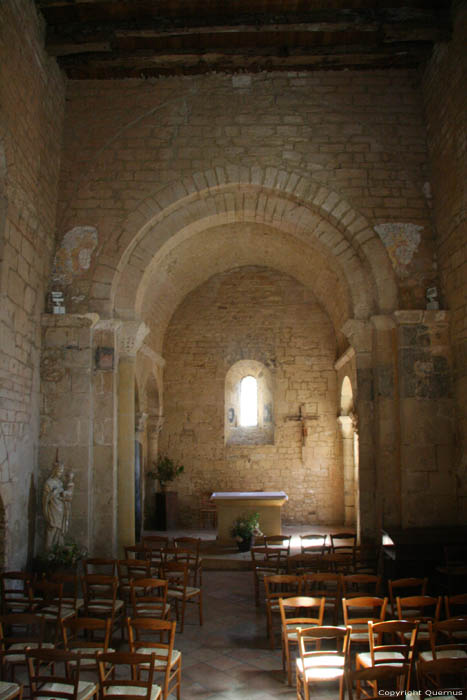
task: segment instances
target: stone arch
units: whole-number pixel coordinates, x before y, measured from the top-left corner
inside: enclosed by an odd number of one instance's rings
[[[305,239],[340,264],[351,288],[360,288],[362,278],[367,288],[365,305],[355,301],[356,313],[351,316],[364,317],[376,310],[392,310],[396,307],[397,291],[392,266],[383,244],[367,220],[337,193],[318,183],[286,170],[226,167],[195,175],[165,188],[143,202],[128,219],[113,251],[104,246],[103,253],[105,260],[95,266],[91,301],[103,311],[127,317],[135,311],[138,282],[147,265],[176,234],[186,237],[215,223],[238,221],[267,224],[300,238]]]

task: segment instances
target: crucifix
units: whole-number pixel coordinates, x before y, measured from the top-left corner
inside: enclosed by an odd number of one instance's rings
[[[304,414],[304,408],[305,404],[300,404],[299,407],[298,414],[286,416],[286,420],[296,421],[301,424],[301,441],[302,447],[306,446],[306,442],[308,435],[308,426],[307,422],[311,420],[317,420],[318,418],[317,414]]]

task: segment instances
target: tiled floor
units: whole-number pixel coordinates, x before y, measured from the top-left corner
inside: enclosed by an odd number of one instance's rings
[[[182,652],[182,700],[266,700],[272,698],[296,698],[296,690],[287,686],[282,669],[280,641],[275,650],[271,650],[266,635],[266,617],[264,607],[256,608],[254,602],[252,573],[244,571],[207,571],[203,577],[203,601],[205,621],[201,628],[198,623],[196,607],[191,610],[183,634],[177,634],[176,645]],[[316,689],[315,700],[337,698],[337,686],[330,686],[324,691]]]

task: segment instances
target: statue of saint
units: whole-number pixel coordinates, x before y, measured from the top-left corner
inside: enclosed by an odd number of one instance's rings
[[[42,498],[43,514],[46,521],[46,540],[45,544],[46,550],[57,544],[62,544],[66,533],[69,527],[71,514],[71,504],[74,488],[74,475],[71,471],[66,488],[63,481],[64,469],[63,463],[60,462],[57,455],[52,471],[44,486]]]

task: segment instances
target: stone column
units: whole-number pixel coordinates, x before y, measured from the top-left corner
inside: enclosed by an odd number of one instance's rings
[[[397,327],[397,343],[399,374],[399,390],[401,437],[401,457],[402,527],[457,525],[459,483],[456,477],[453,455],[455,420],[452,384],[452,371],[449,335],[449,313],[442,310],[403,310],[393,313]]]
[[[374,420],[373,356],[372,358],[373,338],[371,323],[365,321],[352,319],[346,322],[342,330],[347,337],[355,352],[356,380],[357,378],[356,393],[354,399],[356,411],[359,421],[359,460],[358,495],[359,507],[356,513],[356,527],[359,540],[375,541],[377,537],[375,495],[376,497],[375,465]]]
[[[355,525],[356,520],[355,513],[355,496],[354,492],[355,488],[354,479],[355,468],[354,457],[354,421],[350,415],[343,415],[338,417],[338,423],[342,434],[344,481],[344,503],[345,525],[351,526]]]
[[[136,354],[149,330],[144,323],[136,321],[123,322],[120,329],[119,348],[118,416],[118,476],[117,483],[118,505],[118,541],[120,550],[126,545],[135,543],[135,487],[134,483],[135,459],[134,451],[135,429],[135,372]]]

